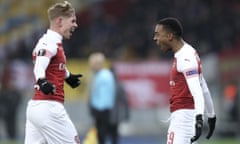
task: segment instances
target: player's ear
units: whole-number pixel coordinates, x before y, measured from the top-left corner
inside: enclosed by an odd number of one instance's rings
[[[172,41],[174,37],[173,33],[169,33],[171,32],[167,33],[167,37],[169,41]]]
[[[61,27],[63,19],[61,16],[59,18],[58,16],[55,20],[56,25]]]

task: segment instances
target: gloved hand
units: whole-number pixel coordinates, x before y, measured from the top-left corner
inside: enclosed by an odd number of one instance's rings
[[[45,94],[47,95],[50,94],[54,94],[55,90],[55,86],[51,83],[46,80],[48,79],[43,78],[45,79],[38,79],[37,84],[39,85],[39,89]]]
[[[208,118],[208,126],[209,128],[208,135],[206,136],[207,140],[208,138],[209,140],[212,135],[215,129],[216,121],[216,116],[212,118]]]
[[[203,121],[202,115],[200,114],[196,116],[195,132],[195,137],[194,135],[191,139],[191,143],[192,143],[198,140],[202,133]]]
[[[81,82],[79,78],[82,77],[82,74],[71,74],[70,72],[70,76],[64,80],[73,88],[75,88],[79,86]]]

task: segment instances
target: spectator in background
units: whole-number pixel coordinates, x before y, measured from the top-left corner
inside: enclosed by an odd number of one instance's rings
[[[238,101],[238,90],[237,83],[233,81],[230,82],[225,86],[224,91],[224,106],[227,116],[227,120],[231,121],[235,121],[235,123],[238,119],[238,111],[237,107]]]
[[[117,142],[116,132],[116,128],[114,128],[115,134],[113,133],[112,135],[110,128],[110,116],[111,112],[114,107],[115,97],[115,93],[116,89],[114,75],[109,69],[105,68],[104,69],[105,57],[103,53],[92,53],[89,57],[89,65],[91,69],[94,74],[91,87],[90,94],[90,110],[93,117],[95,121],[95,126],[97,130],[98,143],[101,144],[105,144],[107,136],[110,135],[112,142],[112,144],[116,144]]]
[[[18,132],[17,125],[17,117],[18,107],[21,101],[22,97],[21,87],[18,82],[15,81],[20,79],[18,79],[19,75],[16,79],[16,75],[18,75],[19,74],[15,71],[14,71],[17,61],[8,61],[4,64],[4,68],[3,70],[1,86],[0,95],[0,115],[3,119],[5,124],[5,127],[8,138],[12,140],[16,140]],[[17,67],[21,70],[23,68],[21,67]],[[22,65],[17,65],[20,66]]]
[[[129,119],[129,106],[127,98],[127,94],[122,84],[118,78],[116,73],[113,67],[111,67],[111,70],[114,76],[115,80],[116,91],[115,94],[115,99],[114,106],[110,113],[110,132],[112,136],[112,138],[113,144],[117,144],[119,140],[119,130],[118,132],[119,124],[122,122]]]

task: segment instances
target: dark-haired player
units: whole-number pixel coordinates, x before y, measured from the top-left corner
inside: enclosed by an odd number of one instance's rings
[[[175,18],[168,17],[160,20],[155,26],[155,30],[154,39],[161,50],[165,52],[170,51],[174,53],[174,57],[172,69],[170,75],[170,82],[169,80],[171,97],[170,98],[170,113],[171,111],[170,123],[168,131],[168,135],[167,144],[185,144],[194,143],[201,136],[203,124],[203,116],[205,113],[208,119],[209,131],[207,137],[208,140],[212,135],[215,128],[216,117],[212,100],[208,87],[202,73],[201,67],[201,62],[196,50],[190,45],[183,40],[182,36],[183,32],[181,23]]]

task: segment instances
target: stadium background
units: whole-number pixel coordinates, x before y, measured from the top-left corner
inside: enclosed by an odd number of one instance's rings
[[[218,118],[216,132],[211,142],[207,142],[202,136],[200,143],[227,143],[239,143],[240,125],[239,119],[232,121],[228,120],[229,113],[225,111],[226,100],[224,94],[224,87],[231,81],[235,80],[239,93],[240,67],[240,2],[235,0],[125,0],[69,0],[77,10],[77,20],[80,27],[75,31],[71,40],[66,40],[64,44],[68,61],[67,65],[70,70],[76,73],[82,73],[84,77],[80,88],[72,90],[66,85],[66,108],[71,118],[75,124],[79,132],[80,136],[84,139],[86,134],[93,124],[88,113],[88,83],[91,76],[87,63],[87,59],[90,53],[96,51],[101,51],[105,53],[108,59],[108,65],[112,64],[116,67],[118,75],[125,87],[129,95],[129,100],[131,108],[130,113],[130,120],[121,124],[120,131],[122,136],[121,143],[126,144],[146,144],[165,143],[167,126],[168,123],[162,122],[169,117],[167,103],[168,93],[167,84],[168,72],[171,65],[171,54],[162,54],[156,46],[153,40],[154,25],[158,19],[168,16],[173,16],[180,19],[184,28],[184,36],[185,40],[191,43],[199,51],[203,64],[203,71],[208,82],[214,101]],[[26,105],[32,94],[32,82],[33,84],[31,53],[34,46],[39,37],[45,32],[48,24],[46,11],[49,5],[59,0],[0,0],[0,65],[1,91],[5,91],[5,83],[19,90],[22,96],[17,113],[17,139],[12,141],[12,143],[23,143]],[[0,125],[0,142],[7,143],[8,139],[5,130],[5,125],[1,118]],[[5,67],[11,67],[6,76]],[[236,106],[240,104],[239,99],[235,99]],[[235,108],[237,115],[239,115],[239,106]]]

